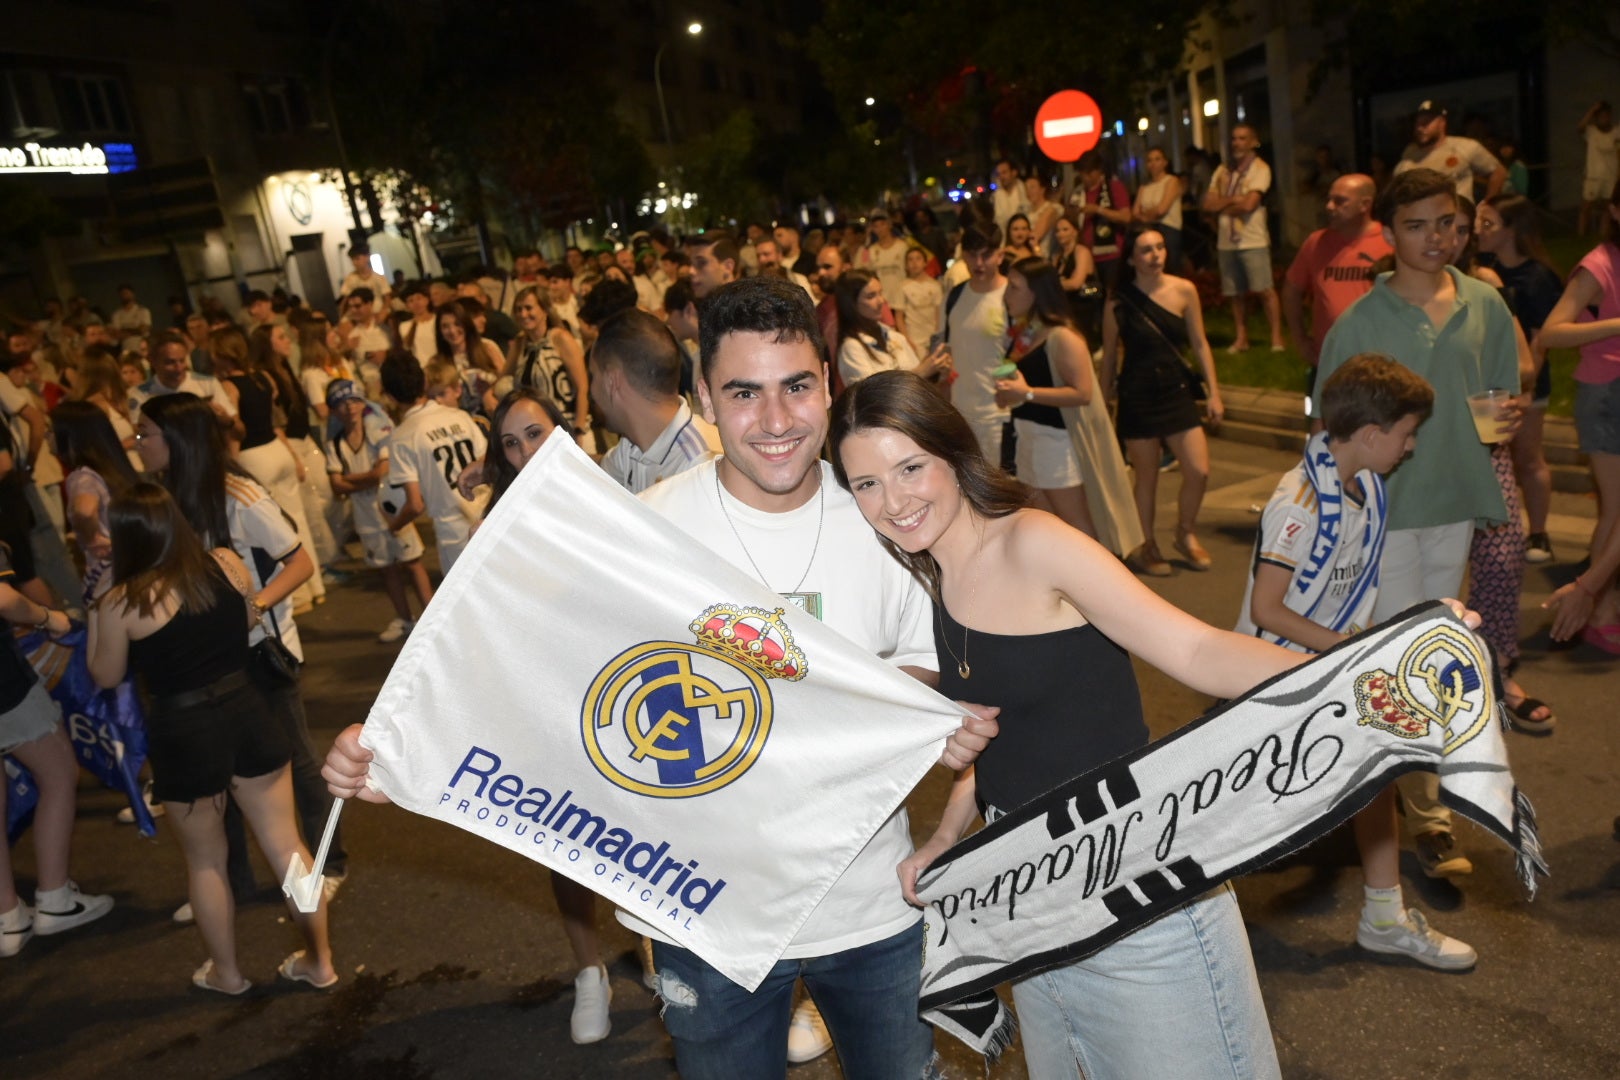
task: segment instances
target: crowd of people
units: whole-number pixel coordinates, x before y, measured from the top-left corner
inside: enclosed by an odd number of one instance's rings
[[[88,667],[103,687],[138,681],[147,702],[151,807],[174,827],[188,870],[178,921],[196,923],[207,954],[192,983],[231,996],[250,986],[234,952],[234,903],[254,888],[243,822],[277,865],[307,854],[335,795],[373,797],[353,728],[321,763],[303,712],[297,620],[351,575],[350,540],[382,581],[394,614],[377,641],[406,638],[434,593],[418,522],[425,517],[444,574],[544,440],[560,427],[625,488],[768,586],[890,595],[930,621],[829,602],[830,622],[879,653],[925,670],[952,696],[976,701],[945,757],[957,780],[937,835],[913,853],[901,813],[868,851],[882,873],[901,872],[887,907],[839,899],[839,885],[762,988],[748,995],[698,957],[639,923],[649,986],[671,973],[700,996],[664,1013],[683,1076],[768,1075],[837,1046],[847,1076],[922,1075],[933,1037],[914,1011],[915,875],[967,829],[1148,740],[1127,650],[1202,693],[1227,698],[1420,600],[1467,596],[1502,671],[1506,705],[1521,731],[1548,734],[1557,717],[1516,678],[1524,564],[1550,561],[1548,467],[1541,449],[1549,348],[1580,348],[1575,421],[1600,497],[1588,568],[1552,596],[1552,634],[1620,654],[1620,188],[1601,201],[1602,241],[1565,280],[1547,261],[1534,207],[1445,129],[1445,109],[1423,103],[1411,156],[1383,187],[1356,173],[1328,185],[1326,215],[1275,288],[1263,197],[1271,181],[1253,125],[1233,127],[1229,156],[1191,189],[1156,149],[1134,198],[1096,152],[1081,158],[1069,187],[998,161],[995,188],[947,230],[927,205],[880,208],[849,227],[748,226],[676,238],[656,228],[611,251],[518,252],[510,274],[478,267],[452,280],[386,282],[357,247],[335,313],[316,312],[283,293],[248,292],[239,319],[212,302],[159,327],[128,287],[110,317],[51,301],[39,321],[13,327],[2,363],[0,611],[16,627],[66,633],[70,611],[88,625]],[[1235,899],[1224,887],[1089,959],[1013,986],[1032,1075],[1269,1076],[1278,1067]],[[1212,568],[1196,528],[1223,402],[1197,285],[1185,275],[1185,227],[1202,214],[1211,224],[1218,275],[1246,349],[1246,298],[1258,296],[1276,350],[1286,326],[1312,368],[1315,435],[1264,511],[1236,633],[1207,627],[1166,603],[1138,579],[1175,573],[1156,540],[1157,478],[1168,459],[1182,474],[1171,547],[1186,570]],[[58,713],[13,640],[0,653],[0,746],[36,775],[34,904],[23,903],[0,847],[0,955],[105,915],[112,899],[81,892],[68,876],[75,768]],[[1443,970],[1472,967],[1475,950],[1433,928],[1400,895],[1397,799],[1425,874],[1456,879],[1471,871],[1430,773],[1394,784],[1355,820],[1366,890],[1357,942]],[[580,1043],[608,1037],[611,995],[590,891],[552,877],[578,974],[571,1034]],[[320,909],[291,919],[302,941],[277,974],[321,989],[337,982],[327,912],[349,869],[341,833],[332,840]],[[1113,971],[1142,970],[1146,953],[1180,958],[1126,995]],[[1071,703],[1100,695],[1116,704],[1082,726]],[[1235,1012],[1203,1014],[1214,984],[1234,990]],[[1334,573],[1317,566],[1326,535]]]

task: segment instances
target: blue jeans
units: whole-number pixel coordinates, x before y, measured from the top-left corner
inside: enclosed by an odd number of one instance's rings
[[[920,922],[887,939],[826,956],[778,961],[752,994],[730,980],[689,950],[655,941],[653,945],[663,1007],[663,1021],[674,1042],[677,1069],[683,1080],[767,1080],[786,1077],[786,1044],[793,1006],[795,980],[802,977],[832,1036],[846,1080],[909,1080],[933,1075],[933,1028],[920,1019],[918,1010],[923,934]]]
[[[1229,885],[1223,885],[1150,923],[1085,960],[1017,981],[1011,986],[1030,1080],[1077,1077],[1082,1069],[1087,1080],[1133,1080],[1150,1077],[1202,1080],[1280,1077],[1280,1070],[1241,915]]]

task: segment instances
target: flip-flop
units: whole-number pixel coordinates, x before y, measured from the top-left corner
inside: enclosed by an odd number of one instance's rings
[[[329,988],[338,982],[339,978],[335,973],[327,980],[323,982],[318,982],[307,973],[298,972],[295,967],[296,962],[306,955],[305,950],[298,950],[286,957],[278,969],[278,973],[281,978],[291,981],[304,983],[314,988],[323,990]]]
[[[211,959],[204,962],[193,974],[192,983],[196,988],[228,996],[239,996],[247,992],[252,986],[251,982],[245,979],[242,986],[235,990],[229,990],[209,982],[208,977],[215,969]]]

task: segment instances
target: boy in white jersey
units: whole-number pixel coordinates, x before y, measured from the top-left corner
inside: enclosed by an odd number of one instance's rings
[[[389,443],[394,429],[387,421],[367,423],[368,405],[358,385],[350,379],[337,379],[329,383],[325,399],[331,414],[342,422],[342,431],[329,441],[326,451],[328,471],[334,493],[349,498],[357,534],[361,540],[367,565],[381,570],[386,591],[397,615],[378,637],[379,642],[390,643],[404,637],[415,626],[404,588],[408,577],[424,610],[433,595],[422,560],[423,547],[413,522],[397,532],[388,529],[379,489],[390,473]]]
[[[1322,652],[1370,625],[1376,600],[1386,518],[1382,476],[1393,470],[1415,445],[1415,431],[1433,410],[1434,390],[1423,377],[1384,355],[1364,353],[1348,359],[1327,381],[1321,391],[1323,430],[1310,438],[1301,464],[1282,478],[1265,510],[1237,629],[1299,652]],[[1395,814],[1396,785],[1391,784],[1354,818],[1353,828],[1364,874],[1364,902],[1356,940],[1369,951],[1406,956],[1443,971],[1472,968],[1478,957],[1472,948],[1429,927],[1420,911],[1405,909],[1399,882],[1399,837]]]
[[[381,368],[382,390],[404,410],[389,445],[390,465],[384,504],[394,503],[396,508],[387,521],[387,528],[398,535],[424,511],[432,517],[442,573],[448,574],[468,540],[481,511],[458,494],[455,483],[462,470],[483,457],[488,440],[471,416],[459,409],[449,408],[425,398],[425,377],[421,365],[412,354],[396,349],[384,361]]]

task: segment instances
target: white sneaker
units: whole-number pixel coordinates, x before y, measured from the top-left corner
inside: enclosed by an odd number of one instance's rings
[[[576,996],[570,1023],[571,1040],[577,1044],[590,1044],[605,1039],[610,1031],[611,1025],[609,1008],[612,997],[612,987],[605,969],[599,965],[580,970],[574,981]]]
[[[1471,968],[1477,963],[1477,953],[1473,948],[1430,927],[1422,913],[1415,909],[1407,909],[1403,921],[1383,927],[1374,926],[1363,916],[1358,924],[1357,941],[1364,948],[1377,953],[1407,956],[1427,966],[1442,970],[1456,971]]]
[[[179,924],[189,924],[194,922],[195,918],[193,908],[190,902],[188,901],[175,910],[172,916],[172,921]]]
[[[0,957],[16,956],[34,934],[34,923],[32,909],[19,899],[17,906],[9,912],[0,915]]]
[[[804,1063],[818,1058],[832,1048],[833,1044],[831,1036],[814,1002],[807,997],[798,1005],[793,1014],[787,1040],[787,1062],[794,1064]]]
[[[414,627],[414,621],[395,617],[377,637],[378,643],[392,643],[408,635]]]
[[[161,802],[154,802],[152,798],[152,785],[149,780],[143,787],[142,797],[147,807],[149,813],[154,819],[162,817],[167,813]],[[133,824],[135,820],[133,807],[126,806],[119,811],[116,816],[116,821],[121,824]]]
[[[43,894],[37,894],[33,929],[36,934],[46,936],[67,931],[96,920],[110,912],[114,905],[113,897],[105,895],[86,895],[79,890],[76,884],[70,881],[61,895],[47,899]]]

